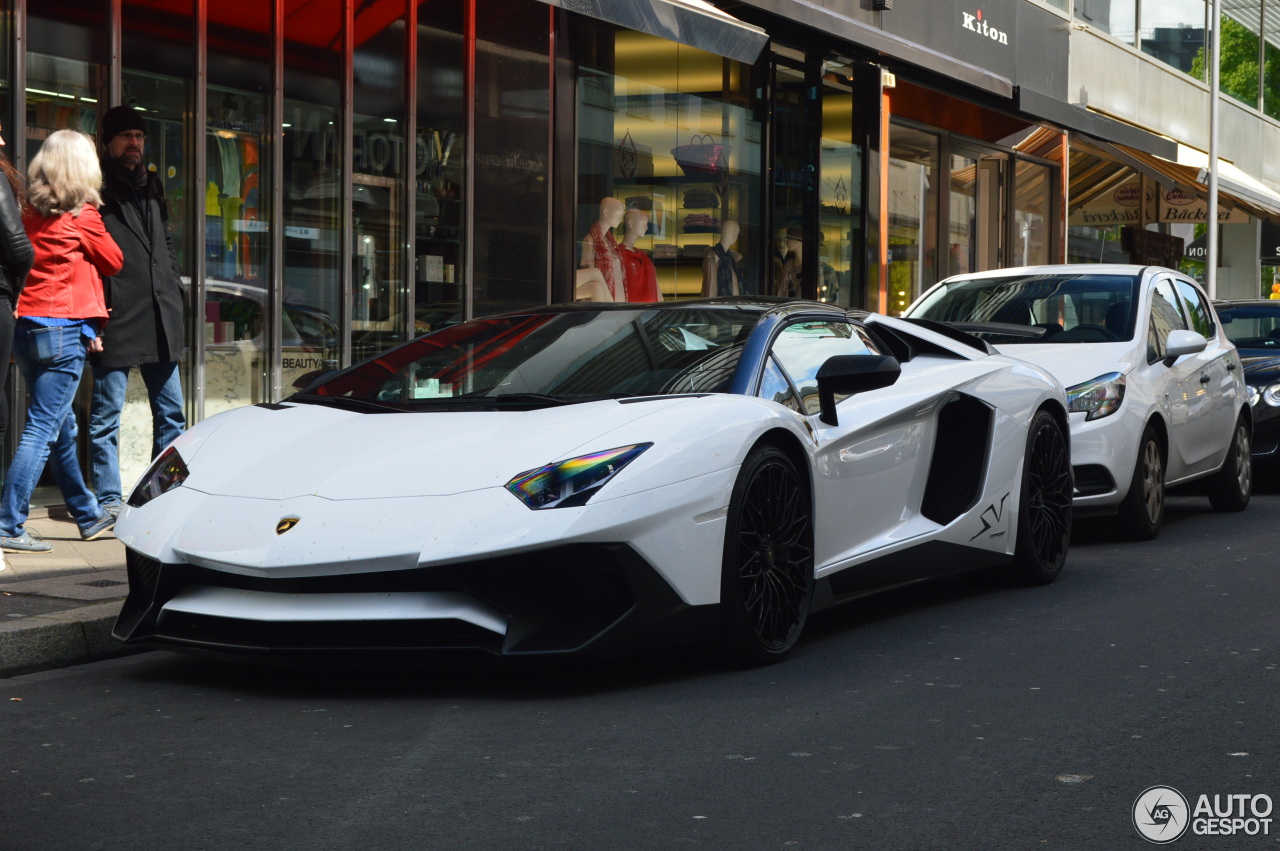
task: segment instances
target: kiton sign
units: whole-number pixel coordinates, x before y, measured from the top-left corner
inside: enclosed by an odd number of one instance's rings
[[[990,25],[984,17],[983,11],[979,9],[974,13],[962,12],[962,24],[963,28],[979,35],[987,37],[992,41],[1004,45],[1008,45],[1008,33]]]

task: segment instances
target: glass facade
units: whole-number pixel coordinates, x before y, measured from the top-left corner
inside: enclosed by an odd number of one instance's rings
[[[58,7],[27,2],[23,51],[9,58],[18,75],[0,75],[0,108],[14,160],[22,167],[50,132],[67,126],[95,134],[100,113],[119,102],[141,110],[146,126],[145,162],[164,180],[170,228],[187,301],[186,348],[181,367],[190,423],[241,405],[277,401],[317,372],[350,365],[413,336],[470,318],[573,298],[607,265],[614,299],[643,300],[786,293],[874,310],[882,302],[868,221],[878,224],[881,174],[888,185],[890,311],[896,312],[942,275],[998,263],[1007,243],[1021,257],[1051,259],[1052,167],[1014,161],[1008,149],[952,150],[950,132],[894,126],[887,158],[874,144],[881,127],[880,68],[812,46],[775,42],[753,65],[621,27],[538,0],[269,0],[106,0]],[[150,461],[150,409],[139,377],[132,377],[120,434],[123,479],[133,481]],[[0,50],[14,51],[14,32],[4,30]]]

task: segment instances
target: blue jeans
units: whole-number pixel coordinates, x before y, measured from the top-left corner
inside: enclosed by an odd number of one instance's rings
[[[46,330],[32,323],[19,321],[14,336],[14,356],[30,392],[27,421],[9,469],[0,500],[0,537],[16,537],[23,533],[31,496],[48,461],[52,458],[54,478],[77,525],[83,530],[98,520],[103,512],[94,496],[85,485],[76,456],[76,420],[72,406],[85,361],[87,340],[78,325],[49,329],[45,342],[49,344],[48,356],[43,361],[37,356],[34,332]]]
[[[119,464],[119,439],[120,417],[125,401],[130,367],[105,367],[93,366],[94,383],[89,421],[91,471],[95,493],[103,506],[122,501],[122,487]],[[157,456],[182,433],[185,427],[181,381],[177,362],[141,364],[138,368],[147,390],[152,412],[153,443],[152,458]]]

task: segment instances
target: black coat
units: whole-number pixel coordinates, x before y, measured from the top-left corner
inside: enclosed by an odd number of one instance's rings
[[[7,177],[0,170],[0,293],[6,292],[16,301],[34,261],[34,251],[25,231],[20,211]]]
[[[179,361],[184,346],[183,296],[180,277],[168,227],[167,208],[159,178],[150,173],[145,187],[135,188],[125,172],[109,160],[103,160],[103,170],[105,181],[101,214],[107,230],[119,246],[125,260],[119,275],[104,279],[104,295],[110,318],[103,332],[104,351],[91,356],[95,366],[124,367],[150,363]]]

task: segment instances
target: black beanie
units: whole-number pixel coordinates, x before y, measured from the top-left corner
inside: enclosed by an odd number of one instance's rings
[[[143,116],[133,108],[126,106],[118,106],[110,109],[103,116],[101,123],[102,132],[101,142],[106,145],[119,133],[131,130],[135,130],[145,132],[145,128]]]

